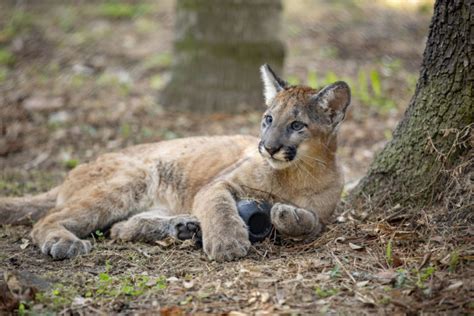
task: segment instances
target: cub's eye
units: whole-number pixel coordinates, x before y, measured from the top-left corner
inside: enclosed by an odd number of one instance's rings
[[[290,124],[290,128],[295,131],[298,131],[302,129],[307,125],[299,121],[295,121]]]
[[[268,115],[267,114],[264,118],[264,122],[268,125],[272,125],[271,124],[273,120],[272,116]]]

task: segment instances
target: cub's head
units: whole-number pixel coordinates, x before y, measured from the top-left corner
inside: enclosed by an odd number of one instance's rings
[[[263,115],[261,125],[261,140],[259,144],[259,151],[274,169],[283,169],[300,160],[312,164],[319,160],[321,156],[332,154],[335,150],[335,135],[338,126],[343,120],[350,101],[350,87],[343,81],[336,82],[319,90],[304,86],[291,86],[276,75],[268,65],[263,65],[260,69],[264,87],[265,102],[268,108]]]

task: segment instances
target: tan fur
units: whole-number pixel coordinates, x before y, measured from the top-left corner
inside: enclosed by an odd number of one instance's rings
[[[306,132],[312,135],[299,145],[298,154],[301,158],[289,163],[283,168],[275,168],[267,156],[259,151],[259,139],[249,136],[196,137],[135,146],[118,152],[100,156],[96,161],[81,165],[71,171],[63,184],[43,198],[47,200],[54,196],[56,202],[46,215],[35,224],[31,236],[44,253],[62,259],[89,252],[91,248],[90,241],[82,240],[96,230],[112,226],[111,233],[112,238],[124,240],[154,240],[169,236],[188,238],[197,231],[196,226],[200,224],[202,232],[204,250],[211,259],[222,260],[232,260],[246,255],[250,246],[246,226],[236,211],[236,200],[243,197],[264,198],[274,204],[271,214],[273,225],[284,235],[302,239],[315,236],[332,213],[340,197],[343,180],[335,155],[337,145],[335,134],[330,130],[315,122],[308,125]],[[267,112],[271,111],[275,119],[275,129],[283,128],[294,119],[294,109],[299,108],[299,115],[309,122],[309,98],[318,91],[305,87],[292,87],[278,93]],[[11,213],[25,208],[24,201],[0,198],[0,216],[8,203],[9,222],[13,222]]]

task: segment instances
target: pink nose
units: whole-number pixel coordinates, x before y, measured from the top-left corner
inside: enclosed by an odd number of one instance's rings
[[[264,145],[265,150],[272,156],[276,153],[281,149],[281,146],[277,147],[268,147]]]

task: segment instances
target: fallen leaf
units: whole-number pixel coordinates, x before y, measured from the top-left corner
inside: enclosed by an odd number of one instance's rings
[[[316,276],[316,280],[319,281],[326,281],[330,279],[330,275],[329,275],[325,273],[320,273]]]
[[[156,244],[164,248],[168,248],[176,243],[176,240],[172,238],[165,238],[167,239],[159,240],[155,241]]]
[[[356,293],[356,299],[360,301],[365,304],[374,305],[375,305],[375,300],[372,298],[368,296],[366,296],[361,293]]]
[[[360,250],[365,248],[365,246],[358,245],[353,243],[349,242],[349,247],[354,250]]]
[[[179,279],[177,277],[173,276],[168,278],[167,277],[166,281],[171,283],[179,281]]]
[[[442,243],[444,239],[442,238],[444,237],[438,236],[434,236],[430,238],[430,241],[434,241],[440,243]]]
[[[194,248],[195,244],[195,241],[191,239],[186,239],[188,240],[184,240],[179,246],[179,249],[181,249]]]
[[[188,281],[183,281],[183,284],[184,288],[189,289],[193,288],[194,286],[194,281],[192,280]]]
[[[450,285],[445,289],[447,290],[454,290],[459,288],[463,285],[463,281],[458,281]]]
[[[356,283],[357,287],[365,287],[369,282],[369,280],[364,280],[366,281],[361,281]]]
[[[85,305],[91,302],[92,300],[89,298],[87,298],[87,299],[81,296],[75,296],[71,304],[72,306],[76,307],[80,307]]]
[[[397,273],[393,271],[383,271],[381,272],[380,272],[375,275],[376,279],[380,281],[384,284],[386,284],[394,282],[397,276]]]
[[[33,111],[48,111],[58,109],[64,106],[65,103],[63,98],[61,97],[36,96],[34,96],[27,99],[23,102],[23,106],[26,110]]]
[[[184,313],[182,309],[177,306],[173,306],[169,307],[165,307],[160,310],[160,315],[165,316],[177,316],[184,315]]]
[[[25,249],[29,246],[29,242],[31,242],[27,239],[21,239],[22,243],[20,246],[20,247],[23,251]]]

